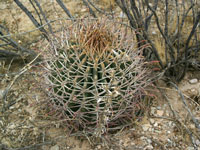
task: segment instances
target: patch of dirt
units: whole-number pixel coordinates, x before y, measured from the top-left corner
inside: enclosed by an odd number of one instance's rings
[[[96,145],[91,146],[89,141],[86,138],[70,137],[68,130],[62,126],[60,122],[55,120],[45,113],[38,104],[46,95],[43,93],[39,83],[41,79],[41,68],[37,66],[29,70],[24,74],[20,76],[8,93],[5,105],[8,109],[5,111],[0,113],[0,122],[1,126],[0,131],[1,147],[23,147],[27,148],[38,147],[43,150],[54,149],[84,150],[95,149],[125,149],[123,150],[132,149],[172,149],[170,150],[179,149],[192,149],[192,144],[186,130],[187,128],[195,134],[199,133],[192,121],[178,93],[175,88],[169,87],[160,81],[158,84],[160,88],[164,89],[165,92],[173,109],[179,117],[180,122],[184,123],[186,128],[179,124],[177,122],[172,113],[166,100],[161,95],[158,90],[153,91],[157,98],[153,100],[153,103],[150,110],[146,112],[145,116],[140,120],[134,122],[132,128],[122,130],[116,134],[104,136],[107,140],[103,143],[95,143]],[[200,113],[199,94],[200,84],[199,80],[194,80],[197,82],[191,82],[193,78],[190,76],[194,73],[188,73],[184,80],[178,85],[186,100],[188,105],[196,119],[200,121]],[[5,90],[5,87],[12,81],[13,77],[8,74],[8,78],[5,77],[1,79],[1,90]],[[197,138],[195,141],[198,146],[200,146],[200,142]],[[2,100],[1,102],[1,110],[3,107]],[[15,69],[16,70],[21,68]]]
[[[190,150],[194,150],[188,131],[192,132],[199,137],[199,132],[192,121],[191,117],[184,104],[180,95],[174,87],[166,85],[164,82],[160,81],[157,83],[159,88],[163,90],[168,100],[168,102],[158,90],[154,89],[153,92],[156,96],[156,98],[152,100],[152,104],[149,111],[147,111],[142,119],[139,119],[134,122],[132,128],[125,129],[113,135],[105,135],[105,139],[103,142],[98,141],[93,145],[90,144],[95,141],[85,138],[70,136],[68,130],[58,121],[50,117],[40,106],[42,100],[44,100],[46,96],[40,86],[42,70],[40,66],[34,66],[18,77],[9,91],[6,100],[3,96],[6,89],[15,77],[24,66],[16,62],[12,66],[1,64],[0,97],[0,149],[7,149],[11,148],[51,150],[101,150],[105,149],[122,150],[149,150],[153,149],[180,150],[185,149]],[[189,72],[186,76],[183,81],[178,84],[178,88],[184,96],[188,106],[192,112],[196,120],[200,121],[200,72]],[[0,5],[0,9],[5,11],[3,12],[1,23],[4,21],[11,30],[21,32],[32,30],[35,28],[25,14],[13,3],[10,6],[10,1],[7,2],[0,2],[6,5]],[[67,0],[65,1],[68,5],[72,14],[77,16],[88,11],[84,6],[76,7],[80,5],[80,1],[76,0],[73,1]],[[29,42],[38,37],[38,33],[30,33],[24,41],[29,41]],[[52,5],[43,2],[41,5],[50,8],[45,10],[51,14]],[[193,141],[196,145],[198,150],[200,150],[200,139],[196,139]],[[33,44],[33,47],[39,52],[40,46]],[[60,17],[64,17],[65,14],[59,12]],[[172,110],[175,112],[178,118],[174,117]],[[99,1],[99,7],[102,7]],[[12,22],[7,21],[12,19]],[[108,2],[104,0],[106,4]],[[171,109],[169,106],[170,102]]]

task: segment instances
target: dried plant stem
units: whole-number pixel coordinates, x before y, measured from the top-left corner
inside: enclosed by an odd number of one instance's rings
[[[7,110],[11,105],[11,104],[8,104],[8,106],[5,106],[5,103],[7,99],[7,95],[9,91],[17,79],[24,73],[32,68],[33,66],[32,64],[36,61],[41,54],[40,52],[33,60],[21,69],[17,75],[15,75],[15,76],[8,86],[6,87],[3,93],[3,97],[2,95],[3,99],[2,97],[3,103],[3,107],[1,111],[3,112]],[[11,103],[13,104],[15,103]]]
[[[180,119],[180,118],[176,112],[175,111],[173,107],[170,102],[170,101],[167,96],[162,89],[158,87],[159,90],[162,95],[167,102],[168,105],[171,111],[172,112],[175,119],[175,123],[178,123],[177,127],[178,126],[182,125],[180,126],[184,128],[182,129],[186,129],[185,130],[190,137],[190,139],[195,149],[196,148],[197,150],[197,146],[195,140],[196,142],[194,135],[192,134],[195,134],[191,131],[190,130]]]

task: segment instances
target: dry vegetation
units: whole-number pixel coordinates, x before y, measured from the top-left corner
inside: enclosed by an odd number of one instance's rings
[[[148,6],[144,0],[138,0],[133,8],[129,2],[123,4],[121,0],[63,0],[64,4],[69,9],[70,15],[66,13],[55,1],[38,1],[44,13],[44,16],[38,13],[37,1],[31,0],[35,7],[28,1],[21,1],[26,8],[31,12],[40,25],[34,24],[21,8],[12,1],[0,1],[0,11],[1,15],[0,22],[0,109],[0,150],[19,150],[24,149],[61,150],[67,149],[74,150],[105,149],[122,149],[126,150],[153,149],[175,149],[200,150],[200,75],[199,71],[200,59],[200,26],[198,22],[192,37],[189,39],[192,30],[200,14],[199,10],[200,6],[199,1],[192,0],[188,1],[181,0],[173,1],[161,0],[156,7],[156,13],[150,9],[154,8],[157,0],[151,1]],[[128,128],[123,128],[115,134],[105,134],[103,138],[99,139],[74,134],[70,134],[70,130],[62,121],[50,116],[48,108],[43,102],[47,99],[46,89],[42,88],[41,83],[45,80],[41,77],[44,75],[42,59],[49,54],[48,48],[51,44],[52,36],[47,36],[53,34],[56,40],[63,40],[66,36],[63,31],[76,23],[74,19],[86,18],[95,19],[94,17],[106,18],[112,20],[116,23],[127,27],[127,33],[137,35],[132,37],[140,50],[144,52],[143,55],[147,58],[149,68],[156,70],[153,75],[154,79],[154,86],[148,88],[148,94],[152,97],[147,97],[144,102],[148,107],[147,111],[131,123]],[[165,13],[166,3],[168,1],[168,14]],[[144,18],[151,16],[149,22]],[[184,16],[184,25],[180,25]],[[141,4],[143,3],[145,7],[142,10]],[[159,23],[155,20],[157,15]],[[146,24],[149,28],[144,30]],[[50,26],[46,23],[50,20]],[[67,23],[72,19],[71,24]],[[129,18],[125,17],[129,14]]]

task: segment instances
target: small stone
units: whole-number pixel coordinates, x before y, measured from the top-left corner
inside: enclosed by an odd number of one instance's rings
[[[132,131],[133,131],[137,130],[134,128],[129,129]]]
[[[168,110],[166,110],[166,116],[170,116],[170,114]]]
[[[157,127],[158,125],[157,121],[154,125],[154,127]]]
[[[152,3],[148,3],[150,4],[148,5],[152,7],[154,5]]]
[[[146,131],[150,128],[145,126],[144,126],[143,129],[145,131]]]
[[[161,110],[161,107],[159,106],[156,108],[159,110]]]
[[[131,142],[131,145],[135,145],[135,142]]]
[[[171,132],[172,131],[167,131],[167,134],[170,134]]]
[[[154,124],[155,122],[155,120],[151,118],[150,120],[149,120],[151,124]]]
[[[187,150],[194,150],[194,147],[187,147]]]
[[[148,131],[148,129],[152,126],[149,124],[146,124],[142,125],[143,132],[144,131]]]
[[[168,127],[173,127],[174,125],[175,124],[171,121],[170,120],[168,124],[170,126]]]
[[[189,80],[190,85],[191,84],[194,84],[198,82],[198,80],[196,79],[193,79]]]
[[[126,15],[122,12],[121,11],[119,17],[122,18],[126,18]]]
[[[164,112],[163,110],[157,110],[157,115],[159,116],[163,116]]]
[[[53,146],[49,149],[52,150],[59,150],[59,146],[57,145]]]
[[[145,136],[141,136],[140,138],[141,140],[145,140],[147,138]]]
[[[196,128],[194,124],[191,124],[189,125],[191,129],[195,129]]]
[[[152,34],[155,35],[156,35],[156,31],[152,31]]]
[[[101,145],[99,145],[98,144],[97,149],[101,149]]]
[[[151,139],[147,139],[147,141],[150,145],[152,142],[152,140]]]
[[[146,150],[153,150],[153,146],[152,145],[148,145],[143,149]]]
[[[197,138],[196,143],[199,147],[200,146],[200,142]]]
[[[155,114],[156,108],[155,107],[151,107],[151,114]]]
[[[0,99],[3,99],[4,94],[4,90],[0,90]]]
[[[199,91],[197,89],[193,88],[190,90],[190,96],[195,96],[199,95]]]
[[[167,139],[167,140],[170,144],[172,142],[171,139]]]
[[[160,134],[162,132],[159,130],[154,130],[154,132]]]

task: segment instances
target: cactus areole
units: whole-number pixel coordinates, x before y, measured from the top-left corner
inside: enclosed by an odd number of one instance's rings
[[[75,130],[79,131],[83,130],[89,133],[101,135],[108,131],[118,129],[122,126],[130,123],[141,109],[142,98],[144,94],[144,88],[147,84],[148,71],[144,67],[143,59],[139,56],[139,52],[135,49],[135,45],[132,39],[126,34],[121,34],[127,30],[122,31],[116,30],[114,26],[109,26],[97,21],[98,22],[87,23],[80,23],[80,25],[73,28],[73,33],[66,31],[69,36],[65,42],[64,46],[58,47],[56,49],[57,56],[55,58],[52,54],[51,60],[47,62],[47,72],[46,81],[48,84],[49,103],[58,115],[67,120],[66,124]]]

